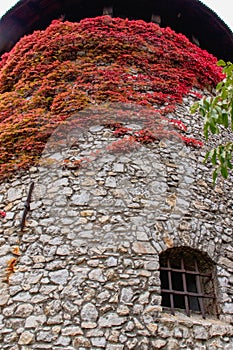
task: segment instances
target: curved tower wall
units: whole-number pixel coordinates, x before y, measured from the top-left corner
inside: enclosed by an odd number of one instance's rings
[[[232,348],[232,293],[231,284],[232,262],[232,197],[231,180],[220,182],[213,188],[210,169],[202,163],[204,152],[185,145],[176,139],[167,139],[126,150],[112,147],[116,139],[108,125],[96,124],[81,130],[75,129],[60,139],[67,140],[61,145],[58,141],[59,135],[51,137],[41,158],[41,164],[1,184],[1,201],[7,213],[1,224],[1,329],[2,349],[161,349],[216,349],[221,348],[228,349]],[[199,313],[192,312],[189,318],[184,310],[176,310],[174,315],[161,305],[161,285],[159,267],[159,254],[175,247],[195,249],[212,260],[215,272],[216,310],[204,320]],[[20,232],[19,225],[22,219],[23,208],[31,181],[35,184],[24,230]],[[187,121],[190,105],[195,99],[190,94],[175,112]],[[188,126],[198,135],[200,122],[199,117],[195,115]],[[82,157],[89,160],[82,167],[74,162]],[[125,125],[133,129],[141,126],[126,120]]]
[[[28,349],[103,349],[114,350],[137,349],[232,349],[232,292],[232,178],[213,186],[210,166],[202,163],[207,148],[195,148],[186,144],[170,129],[161,137],[153,142],[131,142],[139,130],[146,126],[137,119],[125,118],[120,128],[127,128],[126,141],[123,135],[117,138],[113,125],[99,121],[81,128],[71,123],[71,128],[59,129],[49,139],[39,164],[17,174],[0,183],[0,341],[2,349],[21,350]],[[161,262],[169,252],[175,252],[172,261],[179,255],[198,258],[199,272],[191,270],[196,279],[200,279],[207,296],[214,295],[215,299],[207,298],[206,314],[189,306],[189,310],[177,303],[174,311],[164,303],[162,297],[169,286],[163,285],[162,276],[177,276],[175,270],[163,274]],[[188,134],[200,139],[202,121],[198,115],[190,117],[189,107],[196,100],[197,90],[192,90],[178,106],[171,117],[182,121],[188,126]],[[212,275],[204,282],[203,272],[208,264],[211,268]],[[1,23],[5,29],[13,17],[10,12]],[[32,184],[34,185],[31,198],[27,195]],[[171,299],[184,292],[184,286],[177,293]],[[213,147],[218,140],[213,138],[210,143]],[[183,272],[187,283],[189,273]],[[20,5],[14,11],[19,16]],[[122,104],[122,111],[130,107]],[[188,292],[198,294],[197,289]],[[28,0],[21,3],[28,6]]]

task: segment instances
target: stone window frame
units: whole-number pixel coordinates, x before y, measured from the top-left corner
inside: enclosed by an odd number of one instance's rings
[[[185,312],[187,316],[191,316],[192,313],[200,313],[204,319],[208,316],[214,316],[219,317],[219,311],[217,302],[216,275],[216,267],[214,262],[209,258],[207,254],[189,247],[174,247],[166,250],[159,255],[161,291],[162,300],[161,304],[164,310],[168,310],[175,316],[175,310]]]

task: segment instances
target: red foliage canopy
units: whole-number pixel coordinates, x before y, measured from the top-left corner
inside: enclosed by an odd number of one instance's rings
[[[165,115],[169,112],[174,111],[176,102],[181,102],[183,96],[189,92],[192,87],[204,88],[215,85],[222,77],[221,69],[216,66],[216,58],[192,44],[185,36],[176,33],[169,28],[163,29],[152,23],[147,23],[141,20],[133,21],[105,16],[83,20],[79,23],[75,23],[55,21],[44,31],[37,31],[32,34],[21,39],[9,53],[3,55],[0,64],[0,148],[1,152],[0,167],[0,176],[4,177],[13,171],[26,167],[34,162],[39,157],[48,138],[55,129],[61,122],[89,105],[101,104],[107,102],[123,102],[144,105],[159,109],[161,114]],[[189,138],[186,143],[192,143]]]

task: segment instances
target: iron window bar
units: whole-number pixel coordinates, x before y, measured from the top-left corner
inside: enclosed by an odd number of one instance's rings
[[[186,313],[189,317],[190,316],[190,312],[188,296],[187,294],[188,292],[186,280],[186,276],[185,271],[183,257],[181,260],[182,277],[182,279],[184,291],[185,294],[184,295],[185,305]]]
[[[215,300],[217,298],[213,295],[208,295],[202,291],[202,289],[200,277],[209,278],[213,277],[211,273],[203,273],[199,271],[197,261],[196,259],[193,259],[195,268],[195,270],[186,270],[184,260],[182,256],[180,259],[181,268],[172,268],[170,260],[168,257],[166,260],[167,267],[160,266],[160,271],[164,271],[167,272],[168,288],[163,288],[163,284],[161,289],[161,293],[165,293],[169,295],[171,313],[174,315],[176,306],[174,300],[174,296],[179,295],[184,297],[184,306],[187,316],[190,316],[191,310],[193,310],[190,306],[190,302],[189,298],[192,297],[198,298],[197,299],[202,316],[204,319],[206,316],[206,312],[205,307],[203,301],[205,299],[211,299]],[[183,290],[178,290],[174,288],[172,281],[172,274],[175,272],[181,274],[182,280],[180,287]],[[196,292],[190,291],[188,290],[187,281],[187,275],[193,275],[195,278],[195,286]]]
[[[196,284],[198,293],[201,294],[201,290],[200,275],[198,274],[196,274]],[[204,299],[200,298],[198,299],[201,311],[203,318],[205,318],[205,309],[203,304],[203,300]],[[194,264],[195,262],[195,271],[198,272],[198,267],[196,259],[195,258]]]

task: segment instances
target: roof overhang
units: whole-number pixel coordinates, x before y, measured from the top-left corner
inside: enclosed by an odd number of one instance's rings
[[[64,16],[65,20],[74,21],[78,21],[84,18],[95,17],[103,14],[103,10],[110,7],[113,11],[113,16],[132,19],[141,19],[150,22],[153,14],[155,18],[161,18],[161,26],[165,27],[169,26],[178,33],[183,33],[191,40],[199,42],[201,48],[205,49],[219,58],[233,61],[233,34],[227,25],[211,10],[200,1],[196,0],[20,0],[15,6],[4,15],[0,21],[0,54],[10,50],[19,39],[26,34],[30,34],[35,30],[44,29],[49,25],[52,20]]]

